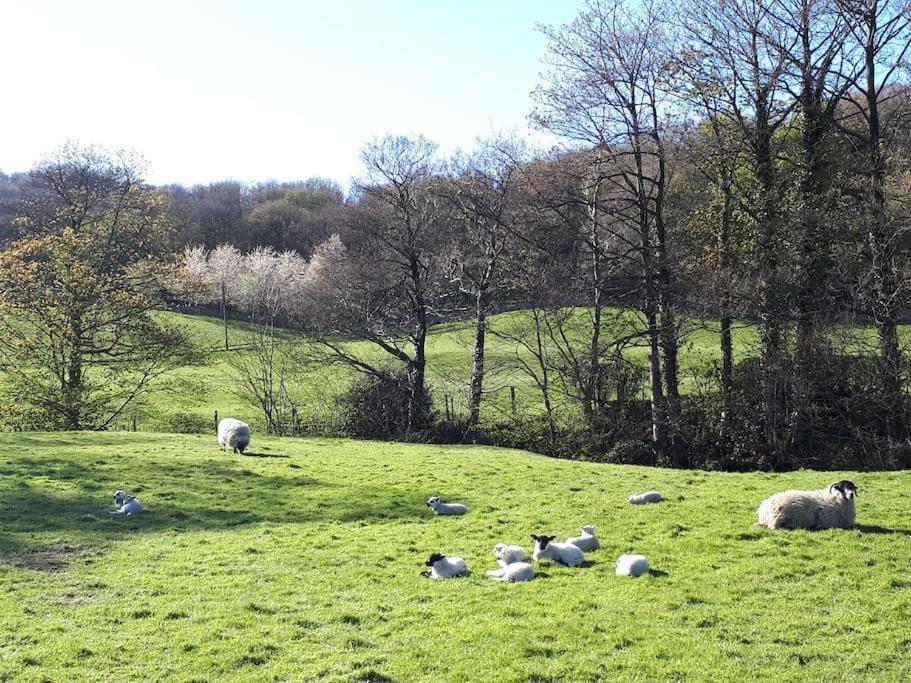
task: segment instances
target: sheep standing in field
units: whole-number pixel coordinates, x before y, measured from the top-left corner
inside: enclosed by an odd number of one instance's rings
[[[243,454],[250,442],[250,430],[249,425],[239,420],[232,418],[225,418],[220,421],[217,428],[218,442],[223,450],[228,447],[232,448],[232,452]]]
[[[771,529],[802,529],[853,528],[855,521],[855,499],[858,489],[852,481],[843,480],[834,483],[825,489],[814,491],[790,490],[774,495],[763,502],[757,510],[758,523]]]
[[[496,581],[505,582],[515,582],[528,581],[534,579],[534,569],[528,562],[514,562],[486,572],[487,576]]]
[[[128,516],[137,514],[143,510],[143,507],[137,498],[131,495],[127,494],[122,490],[117,490],[114,496],[114,502],[118,510],[110,511],[110,515],[124,515]]]
[[[505,567],[510,564],[523,561],[527,559],[527,553],[521,546],[515,545],[508,545],[499,543],[494,546],[493,553],[500,567]]]
[[[600,542],[595,533],[595,527],[592,525],[586,525],[580,528],[581,535],[576,537],[569,537],[565,543],[573,545],[585,552],[593,551],[600,548]]]
[[[537,535],[530,535],[535,542],[533,554],[533,558],[538,561],[543,560],[551,560],[572,567],[578,567],[583,565],[584,561],[584,556],[582,550],[573,545],[565,543],[553,542],[555,536]]]
[[[432,496],[427,502],[428,505],[436,515],[462,515],[468,512],[468,508],[464,504],[458,503],[443,503],[438,496]]]
[[[642,555],[632,554],[624,554],[617,559],[615,573],[618,576],[626,576],[637,577],[648,573],[650,569],[646,557]]]
[[[458,577],[467,575],[468,571],[467,564],[463,558],[459,557],[448,557],[440,553],[432,553],[425,564],[431,569],[422,573],[422,575],[432,579],[441,579]]]
[[[634,494],[628,497],[628,503],[639,505],[659,502],[663,500],[662,494],[657,491],[649,491],[641,494]]]

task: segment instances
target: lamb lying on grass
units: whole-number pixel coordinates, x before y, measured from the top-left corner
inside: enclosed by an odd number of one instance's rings
[[[531,535],[535,543],[533,554],[534,560],[549,560],[573,567],[578,567],[584,564],[584,556],[582,550],[573,545],[565,543],[553,542],[555,536],[537,535]]]
[[[628,497],[628,503],[638,505],[643,504],[656,503],[663,500],[662,494],[657,491],[650,491],[640,494],[634,494]]]
[[[585,552],[593,551],[600,548],[600,544],[599,540],[595,534],[595,527],[592,525],[586,525],[580,528],[581,535],[576,537],[569,537],[565,543],[573,545]]]
[[[842,480],[832,484],[827,488],[815,491],[790,490],[774,495],[763,502],[757,510],[758,523],[771,529],[808,529],[815,530],[831,528],[853,529],[855,522],[855,498],[858,488],[852,481]]]
[[[493,553],[498,563],[501,567],[505,567],[510,564],[523,561],[527,559],[527,553],[521,546],[515,545],[508,545],[499,543],[494,546]]]
[[[435,496],[427,500],[427,504],[436,515],[462,515],[467,513],[468,509],[464,504],[458,503],[443,503],[439,497]]]
[[[128,516],[137,514],[143,510],[143,507],[137,498],[128,494],[121,490],[117,490],[114,496],[114,502],[118,509],[110,512],[111,515],[124,515]]]
[[[218,423],[217,431],[218,441],[219,445],[224,449],[230,447],[234,453],[238,453],[243,454],[245,450],[249,445],[251,436],[249,425],[239,420],[232,418],[225,418]]]
[[[615,574],[618,576],[626,576],[637,577],[648,573],[650,569],[646,557],[642,555],[632,554],[624,554],[617,559]]]
[[[496,581],[505,582],[515,582],[528,581],[534,579],[534,569],[528,562],[514,562],[486,572],[487,576]]]
[[[467,575],[468,571],[467,565],[464,559],[460,557],[447,557],[440,553],[432,553],[425,564],[431,569],[422,573],[422,575],[432,579],[441,579],[458,577]]]

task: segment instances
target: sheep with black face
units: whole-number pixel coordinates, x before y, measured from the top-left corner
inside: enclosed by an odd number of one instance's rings
[[[468,571],[467,564],[463,558],[459,557],[448,557],[441,553],[433,553],[429,557],[425,564],[431,569],[422,573],[422,575],[432,579],[441,579],[458,577],[467,575]]]
[[[533,553],[533,558],[538,561],[543,560],[548,560],[556,562],[572,567],[578,567],[584,565],[584,556],[583,551],[574,545],[566,543],[554,542],[555,536],[539,535],[530,535],[535,542]]]
[[[114,496],[114,502],[118,509],[110,512],[111,515],[119,515],[130,516],[140,513],[143,509],[143,507],[137,498],[124,492],[123,490],[117,490]]]
[[[833,528],[851,529],[855,525],[855,498],[859,487],[849,480],[840,480],[823,489],[814,491],[791,490],[776,494],[765,500],[757,509],[758,523],[771,529],[808,529],[815,530]]]

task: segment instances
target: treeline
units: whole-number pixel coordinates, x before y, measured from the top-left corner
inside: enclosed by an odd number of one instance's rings
[[[441,159],[435,144],[421,137],[384,137],[363,148],[364,174],[347,195],[325,180],[246,187],[233,183],[158,189],[171,223],[169,243],[186,261],[179,289],[187,300],[208,300],[267,324],[245,381],[271,428],[279,430],[285,415],[298,413],[288,373],[309,362],[346,364],[362,377],[342,403],[348,432],[363,436],[489,440],[569,456],[632,462],[731,468],[911,466],[906,357],[898,329],[909,308],[911,148],[911,93],[903,66],[911,40],[911,17],[904,2],[867,0],[696,0],[681,7],[662,1],[593,0],[566,26],[542,29],[547,38],[546,71],[533,95],[533,122],[566,141],[561,148],[543,152],[507,136],[481,142],[472,150]],[[432,324],[452,319],[469,320],[474,331],[465,421],[440,423],[427,388],[427,335]],[[490,383],[498,372],[525,373],[538,393],[541,417],[497,423],[483,412]],[[719,324],[718,365],[682,370],[691,332]],[[758,346],[739,361],[733,337],[739,320],[758,327]],[[487,361],[487,336],[494,335],[517,350],[509,367]],[[274,324],[297,327],[310,342],[291,353]],[[347,340],[365,340],[379,351],[368,358],[352,354]],[[491,313],[514,309],[508,327],[489,329]],[[856,323],[876,329],[874,345],[848,333]],[[646,366],[634,361],[636,348],[645,349]]]

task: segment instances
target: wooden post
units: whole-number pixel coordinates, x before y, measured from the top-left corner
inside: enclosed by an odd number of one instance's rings
[[[135,415],[132,419],[132,431],[135,432],[137,431],[137,425]]]
[[[515,416],[516,414],[516,395],[515,386],[510,386],[511,409],[512,415]]]
[[[217,433],[218,423],[218,412],[216,409],[214,412],[214,424],[216,433]]]
[[[298,412],[296,406],[292,408],[292,435],[299,435]]]

